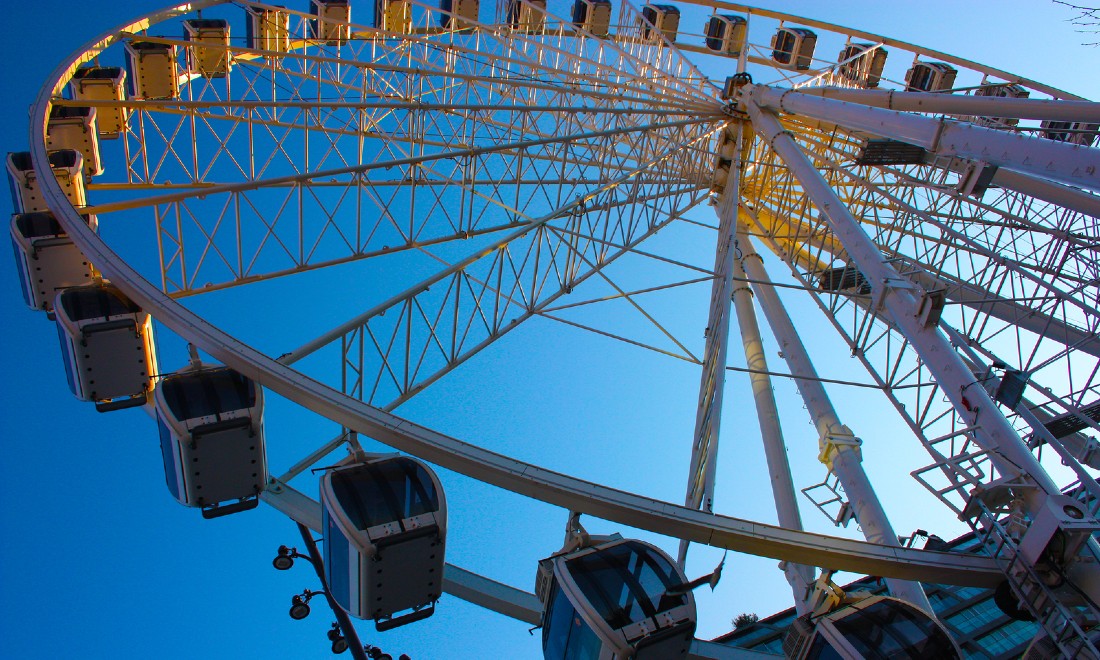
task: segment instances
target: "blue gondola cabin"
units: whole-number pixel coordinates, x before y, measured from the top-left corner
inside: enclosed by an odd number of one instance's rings
[[[1047,139],[1088,147],[1094,143],[1100,130],[1100,124],[1093,123],[1044,120],[1040,126],[1042,136]]]
[[[87,66],[78,69],[74,72],[70,84],[72,97],[77,100],[112,101],[123,102],[126,97],[126,71],[120,67],[109,67]],[[97,106],[97,126],[100,138],[109,139],[116,139],[127,129],[130,111],[121,105],[112,107],[106,106]]]
[[[140,99],[179,99],[179,83],[175,47],[170,44],[133,39],[125,43],[127,70],[131,86],[131,96]]]
[[[541,33],[544,29],[546,6],[546,0],[508,0],[506,6],[507,19],[510,27],[516,31],[530,33]]]
[[[90,107],[52,106],[46,130],[46,148],[51,151],[66,150],[74,150],[82,153],[83,171],[86,180],[103,173],[103,168],[100,152],[97,125],[97,109]]]
[[[39,212],[14,215],[11,222],[11,233],[17,269],[25,303],[32,309],[46,312],[52,316],[55,298],[60,291],[66,288],[92,284],[95,270],[51,213]],[[87,216],[86,221],[94,231],[97,226],[95,216]]]
[[[822,614],[807,614],[795,619],[782,645],[787,657],[793,660],[821,660],[867,658],[922,658],[941,660],[960,660],[962,654],[943,625],[920,609],[898,599],[886,596],[870,596],[844,605]]]
[[[286,52],[290,50],[290,15],[283,7],[273,8],[246,6],[246,42],[250,48],[263,51]]]
[[[145,405],[151,393],[156,372],[156,360],[150,316],[115,287],[105,283],[63,289],[54,300],[54,313],[68,382],[71,390],[78,399],[95,403],[100,412]]]
[[[643,6],[641,13],[641,20],[639,24],[643,39],[654,39],[658,34],[663,35],[669,42],[674,42],[677,35],[680,16],[680,12],[678,8],[672,5],[662,4],[648,4]]]
[[[864,88],[874,88],[878,86],[883,72],[888,53],[885,49],[876,44],[858,43],[850,43],[839,53],[837,71],[841,80],[857,87]]]
[[[310,0],[310,12],[315,18],[311,19],[311,33],[313,38],[332,46],[337,46],[347,43],[351,34],[350,25],[351,17],[349,0]]]
[[[810,68],[816,46],[817,37],[815,33],[805,28],[796,28],[780,27],[771,40],[772,60],[782,67],[797,70],[805,70]]]
[[[907,72],[905,77],[906,91],[927,92],[941,92],[951,90],[954,86],[957,73],[956,69],[947,64],[939,62],[929,62],[917,61]]]
[[[747,29],[747,22],[745,18],[735,15],[712,15],[708,20],[705,30],[705,44],[709,50],[730,55],[739,55],[744,45]]]
[[[696,625],[696,606],[691,591],[683,588],[686,582],[684,575],[664,551],[642,541],[614,538],[609,541],[576,550],[560,553],[540,561],[536,590],[543,605],[542,636],[544,659],[551,660],[679,660],[688,657]]]
[[[575,26],[596,36],[603,38],[609,35],[612,8],[610,0],[575,0],[573,8],[572,19]]]
[[[188,43],[185,53],[186,66],[188,73],[209,78],[221,78],[226,76],[232,68],[232,58],[229,50],[230,38],[230,27],[225,19],[190,19],[183,22],[184,38]]]
[[[175,499],[186,506],[201,507],[204,518],[212,518],[254,508],[267,482],[267,473],[263,426],[263,391],[256,383],[228,367],[201,365],[190,367],[163,379],[156,389],[154,399],[167,485]]]
[[[34,169],[30,152],[14,152],[8,154],[7,167],[12,198],[15,208],[15,213],[32,213],[50,211],[41,192],[38,174]],[[52,172],[73,207],[82,207],[86,205],[86,199],[83,170],[83,158],[80,152],[74,150],[50,151],[48,157]]]
[[[479,8],[479,0],[440,0],[440,7],[439,18],[441,27],[455,30],[475,27],[473,23],[478,20]]]
[[[446,502],[438,478],[425,464],[411,457],[391,455],[374,458],[328,471],[322,476],[320,485],[326,578],[330,592],[342,608],[356,618],[374,620],[377,629],[383,631],[431,616],[442,591],[447,520]]]
[[[1031,95],[1029,90],[1020,85],[1008,83],[1001,84],[982,82],[980,86],[972,92],[974,96],[999,98],[1020,99],[1027,98]],[[995,128],[1003,128],[1016,126],[1019,122],[1019,118],[1011,117],[973,116],[969,120],[980,125]]]
[[[375,0],[375,27],[390,32],[406,34],[412,31],[412,6],[408,0]]]

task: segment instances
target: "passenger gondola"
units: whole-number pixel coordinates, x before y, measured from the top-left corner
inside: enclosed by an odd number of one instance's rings
[[[72,97],[77,100],[110,101],[124,101],[126,93],[125,88],[126,72],[120,67],[85,66],[74,71],[70,84]],[[97,109],[97,124],[100,137],[106,139],[116,139],[127,129],[130,110],[121,104],[116,106],[102,106]]]
[[[290,15],[285,8],[277,6],[254,6],[248,5],[246,9],[247,18],[246,23],[246,42],[250,48],[258,50],[280,52],[287,52],[290,48]]]
[[[735,15],[716,15],[711,16],[708,20],[705,31],[705,42],[708,49],[730,55],[739,55],[744,44],[747,28],[747,22],[745,18]]]
[[[506,7],[508,22],[513,30],[529,33],[543,33],[546,10],[546,0],[508,0]]]
[[[51,108],[47,126],[46,145],[48,150],[54,151],[63,150],[78,150],[82,156],[84,177],[88,179],[103,173],[103,164],[100,156],[99,139],[97,127],[97,109],[90,107],[56,106]]]
[[[598,37],[605,37],[609,35],[611,15],[611,0],[575,0],[572,15],[574,25]]]
[[[1042,136],[1048,139],[1088,147],[1092,145],[1100,131],[1100,125],[1093,123],[1044,120],[1040,126]]]
[[[355,618],[374,620],[377,630],[383,631],[430,617],[442,592],[447,515],[445,498],[437,476],[421,462],[408,456],[389,455],[376,457],[328,471],[322,476],[320,485],[323,531],[325,539],[324,562],[329,592],[340,606]]]
[[[263,391],[255,382],[228,367],[197,364],[163,379],[156,389],[154,399],[167,485],[173,496],[183,505],[202,508],[203,518],[213,518],[255,508],[267,481],[266,459],[263,428]]]
[[[673,43],[676,39],[680,17],[680,12],[678,8],[672,5],[662,4],[645,4],[641,10],[642,18],[639,24],[643,39],[652,39],[658,34],[662,35],[669,41]]]
[[[41,212],[14,215],[11,224],[11,235],[24,299],[28,307],[52,314],[54,301],[59,291],[71,287],[91,284],[94,274],[91,264],[75,245],[52,213]],[[94,231],[97,227],[96,216],[86,216],[86,221]]]
[[[55,298],[54,311],[69,387],[78,399],[95,402],[97,411],[103,412],[144,405],[148,400],[156,370],[156,362],[150,316],[115,287],[104,283],[63,289]]]
[[[986,82],[982,82],[980,86],[973,92],[974,96],[1000,98],[1021,99],[1030,97],[1030,91],[1020,85],[1008,83],[999,84]],[[978,124],[989,127],[1000,128],[1016,126],[1019,122],[1019,118],[1011,117],[974,116],[969,119]]]
[[[786,657],[792,660],[858,659],[883,660],[894,658],[932,658],[945,660],[962,659],[962,654],[943,625],[924,611],[901,600],[887,596],[871,596],[844,604],[823,614],[807,614],[795,620],[784,641],[783,647]]]
[[[400,33],[410,33],[412,28],[412,7],[409,0],[375,0],[375,27],[386,31]]]
[[[616,534],[579,549],[569,549],[540,561],[536,590],[543,605],[542,636],[544,659],[549,660],[673,660],[687,658],[696,626],[696,609],[694,599],[683,573],[664,552],[646,542],[619,538]]]
[[[780,27],[771,40],[772,60],[783,67],[798,70],[804,70],[810,67],[816,46],[817,34],[808,29]]]
[[[184,38],[188,43],[185,52],[186,69],[190,74],[203,76],[209,78],[222,78],[228,74],[232,66],[232,60],[229,49],[230,39],[230,27],[225,19],[190,19],[183,22]]]
[[[888,54],[885,49],[874,44],[862,43],[850,43],[838,54],[838,72],[841,78],[859,87],[866,88],[874,88],[878,86]]]
[[[41,193],[38,174],[34,169],[30,152],[14,152],[7,155],[7,167],[12,198],[16,213],[32,213],[50,211]],[[81,207],[86,205],[86,198],[83,171],[83,158],[80,152],[74,150],[48,151],[48,157],[52,171],[57,181],[73,206]]]
[[[310,0],[310,12],[315,18],[311,19],[311,31],[314,38],[332,46],[346,44],[350,37],[350,0]]]
[[[957,70],[949,65],[941,62],[929,62],[917,61],[907,72],[905,77],[906,91],[931,92],[940,92],[949,90],[953,88],[957,74]]]
[[[478,19],[480,0],[440,0],[440,8],[439,19],[441,27],[455,30],[474,27],[473,25]]]
[[[179,99],[179,81],[177,68],[175,47],[170,44],[132,39],[125,43],[126,61],[131,87],[131,96],[140,99]]]

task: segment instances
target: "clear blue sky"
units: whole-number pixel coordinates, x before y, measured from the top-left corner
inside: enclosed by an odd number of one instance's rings
[[[5,395],[0,402],[0,586],[0,658],[119,657],[306,658],[330,656],[324,634],[332,617],[319,604],[310,620],[294,622],[285,615],[292,594],[317,582],[305,566],[280,574],[269,565],[278,544],[301,545],[294,524],[268,508],[211,522],[174,502],[166,491],[153,423],[139,410],[103,415],[73,399],[65,386],[54,329],[45,317],[22,308],[10,250],[0,250],[1,373]],[[459,436],[549,467],[673,501],[682,499],[697,370],[544,321],[519,330],[399,411]],[[1046,1],[885,3],[871,0],[850,0],[844,3],[776,2],[771,7],[895,37],[1006,69],[1093,99],[1100,98],[1100,49],[1084,47],[1066,22],[1071,12]],[[532,590],[536,560],[558,549],[566,513],[445,473],[452,513],[449,560],[517,586]],[[26,150],[27,106],[56,63],[98,33],[159,6],[137,1],[8,4],[5,52],[2,151]],[[367,622],[359,626],[364,639],[418,660],[454,657],[541,658],[538,639],[518,624],[446,596],[433,619],[378,637]],[[885,407],[885,400],[856,390],[832,390],[842,416],[865,439],[868,468],[900,533],[922,526],[945,535],[962,530],[945,515],[925,513],[935,505],[907,477],[918,461],[894,460],[894,438],[913,446],[897,421],[865,412]],[[774,520],[744,379],[731,374],[716,510],[769,523]],[[700,637],[721,634],[740,611],[770,613],[789,604],[789,595],[774,561],[732,555],[718,593],[700,596]],[[274,400],[267,417],[273,473],[287,467],[305,447],[334,435],[333,426]],[[823,474],[814,459],[816,441],[789,382],[776,385],[798,485],[811,485]],[[825,375],[859,377],[837,341],[814,341]],[[695,549],[690,566],[692,576],[710,570],[722,554],[714,549]],[[821,323],[807,304],[791,304],[805,329]],[[164,334],[167,366],[181,366],[185,356]],[[813,529],[834,534],[808,506],[803,517]],[[590,531],[630,533],[618,526],[592,520]],[[288,282],[288,296],[311,295],[307,288]],[[551,0],[551,10],[563,14],[563,0]],[[784,368],[770,351],[772,369]]]

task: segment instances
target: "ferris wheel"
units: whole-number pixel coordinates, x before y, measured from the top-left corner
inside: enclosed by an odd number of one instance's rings
[[[648,558],[651,546],[589,541],[576,513],[680,540],[668,580],[682,581],[689,542],[783,560],[798,613],[811,612],[828,568],[883,575],[893,597],[930,611],[918,581],[999,587],[1020,616],[1040,619],[1042,643],[1068,654],[1097,653],[1087,633],[1099,615],[1092,590],[1099,487],[1094,479],[1100,426],[1097,219],[1100,215],[1096,105],[1029,79],[903,42],[796,16],[733,4],[632,5],[583,0],[574,4],[380,1],[373,7],[316,0],[303,7],[209,1],[155,12],[97,40],[59,67],[34,104],[30,151],[7,158],[18,207],[12,236],[24,256],[26,302],[58,318],[75,394],[105,410],[156,404],[163,431],[186,460],[200,461],[185,407],[189,387],[242,401],[215,411],[218,435],[264,439],[233,459],[259,466],[228,479],[216,468],[205,477],[248,484],[205,498],[178,462],[175,498],[212,516],[235,514],[262,501],[331,541],[321,522],[340,519],[337,485],[324,506],[310,470],[386,472],[379,442],[418,458],[401,468],[409,483],[447,485],[410,476],[430,465],[554,506],[577,551],[624,548]],[[403,411],[455,404],[439,388],[537,322],[568,334],[579,330],[647,357],[693,368],[692,426],[676,431],[688,474],[660,475],[681,490],[675,504],[621,478],[581,478],[526,458],[539,454],[513,444],[509,452],[438,430]],[[808,329],[793,322],[779,289],[796,291],[815,306],[926,456],[906,468],[934,501],[972,527],[991,556],[937,554],[904,546],[862,465],[861,444],[872,432],[842,417],[826,389]],[[744,521],[714,503],[725,469],[718,462],[727,372],[751,381],[750,425],[758,423],[779,526]],[[538,595],[448,563],[440,589],[546,630],[548,601],[569,575],[561,560]],[[817,435],[821,474],[809,487],[793,483],[779,420],[788,420],[770,393],[778,372],[793,378]],[[339,430],[314,439],[288,438],[256,412],[266,389],[335,423]],[[798,489],[838,527],[854,521],[867,542],[802,531]],[[122,328],[141,358],[121,368],[119,342],[100,339]],[[154,340],[150,316],[197,350]],[[764,361],[767,332],[780,348],[783,367]],[[690,653],[722,658],[715,644],[694,640]],[[466,413],[477,416],[495,392],[477,392]]]

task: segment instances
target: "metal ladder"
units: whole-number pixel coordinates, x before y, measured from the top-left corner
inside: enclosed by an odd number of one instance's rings
[[[977,515],[969,519],[969,523],[982,544],[1004,574],[1015,596],[1046,633],[1047,652],[1035,657],[1049,657],[1049,651],[1057,650],[1065,658],[1086,658],[1100,660],[1100,651],[1090,639],[1082,624],[1091,619],[1091,623],[1100,623],[1100,612],[1091,606],[1082,609],[1065,605],[1029,562],[1021,555],[1016,539],[1002,521],[1008,520],[1010,525],[1027,526],[1024,520],[1012,521],[1016,514],[1006,509],[995,510],[990,508],[981,497],[973,497],[971,502],[977,510]]]

